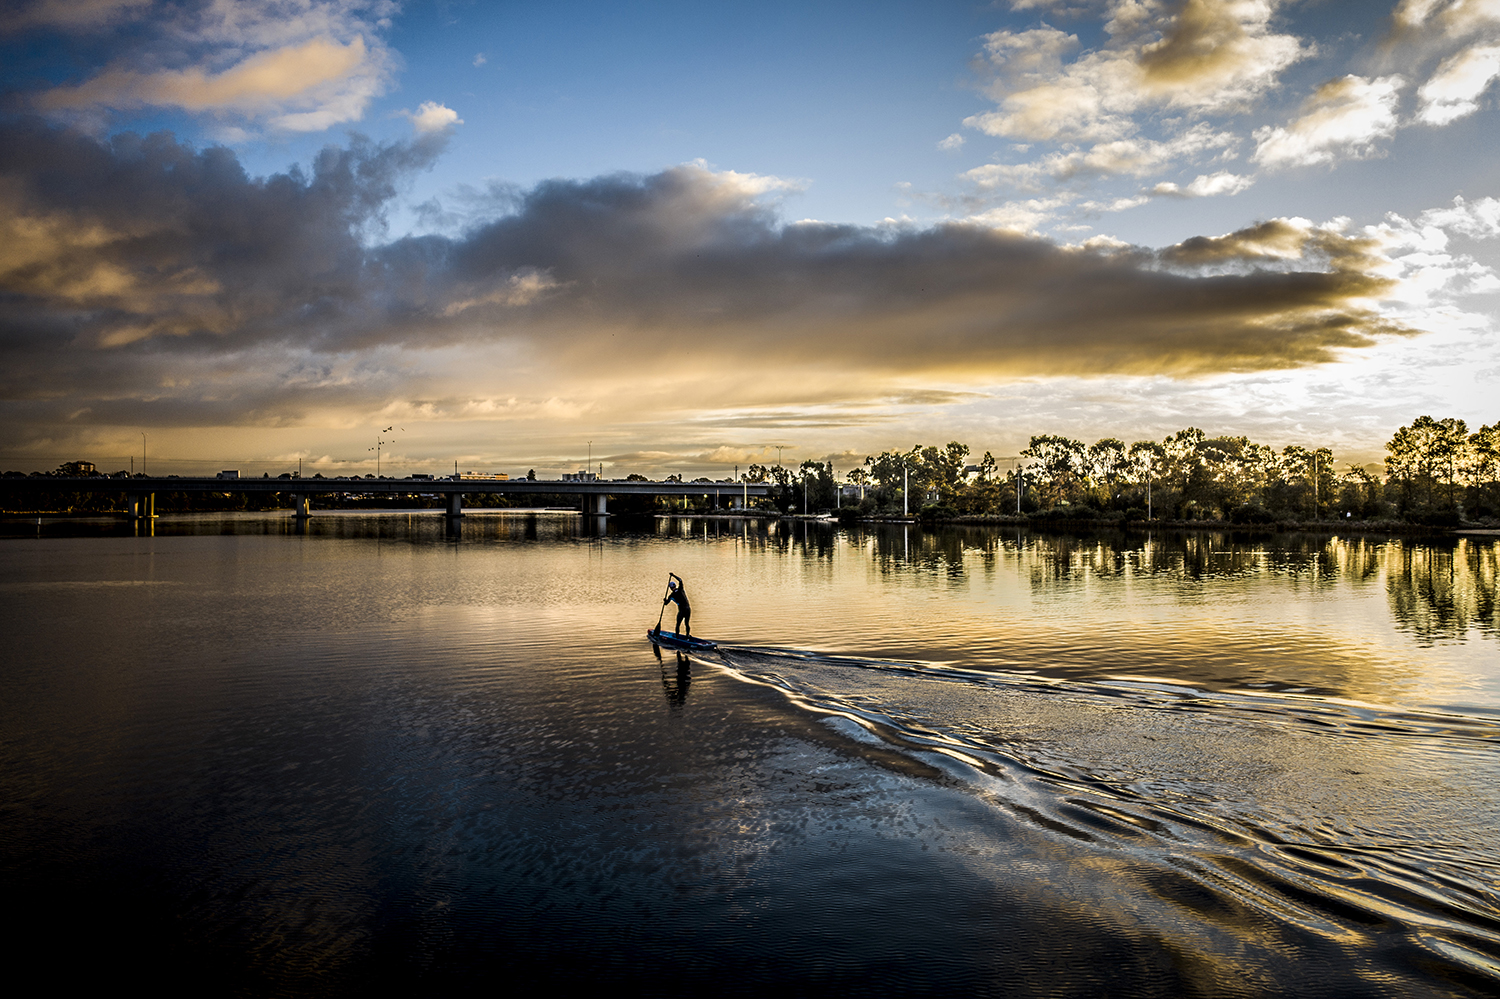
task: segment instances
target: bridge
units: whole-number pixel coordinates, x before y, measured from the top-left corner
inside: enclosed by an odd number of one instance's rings
[[[608,516],[607,503],[609,496],[714,497],[744,508],[750,499],[770,497],[773,484],[726,481],[698,482],[580,479],[547,480],[464,478],[344,478],[300,478],[292,475],[273,478],[142,476],[119,478],[104,476],[29,476],[2,480],[6,487],[63,492],[122,493],[129,497],[131,514],[139,520],[154,517],[155,493],[283,494],[290,498],[296,518],[310,517],[313,496],[338,494],[395,495],[425,494],[445,497],[448,517],[462,517],[464,494],[579,495],[581,513]]]

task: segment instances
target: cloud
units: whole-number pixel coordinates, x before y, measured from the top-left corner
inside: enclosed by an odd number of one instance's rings
[[[1271,169],[1329,163],[1341,158],[1364,158],[1376,153],[1378,140],[1389,137],[1397,127],[1396,106],[1404,80],[1396,75],[1369,80],[1353,74],[1325,83],[1303,104],[1300,117],[1284,127],[1265,126],[1253,132],[1258,144],[1252,160]]]
[[[1458,235],[1477,240],[1500,238],[1500,199],[1486,198],[1471,202],[1457,196],[1449,207],[1426,210],[1412,220],[1391,212],[1383,223],[1365,228],[1367,236],[1379,242],[1386,261],[1383,272],[1400,279],[1399,300],[1412,305],[1425,306],[1448,303],[1458,296],[1500,291],[1500,279],[1491,268],[1452,248],[1451,236]]]
[[[1145,204],[1150,201],[1150,197],[1145,195],[1132,196],[1116,198],[1106,202],[1091,201],[1083,202],[1079,207],[1087,211],[1110,212],[1116,212],[1128,210]]]
[[[960,133],[955,132],[951,134],[937,144],[938,149],[948,152],[953,152],[962,148],[965,143],[965,137]]]
[[[418,133],[442,132],[458,124],[463,124],[463,120],[457,116],[457,112],[437,102],[428,101],[422,103],[416,113],[404,112]]]
[[[1433,76],[1417,90],[1422,104],[1417,118],[1426,124],[1443,125],[1479,110],[1478,99],[1495,79],[1500,76],[1500,45],[1475,45],[1444,60]]]
[[[1215,131],[1204,122],[1166,141],[1131,138],[1095,144],[1087,149],[1053,153],[1030,163],[1014,165],[990,164],[967,171],[962,176],[984,191],[1004,186],[1033,191],[1040,189],[1043,181],[1055,182],[1114,175],[1142,176],[1159,170],[1183,158],[1189,158],[1211,151],[1227,151],[1235,146],[1237,139],[1232,133]]]
[[[1392,13],[1393,27],[1398,35],[1433,30],[1451,37],[1460,37],[1500,22],[1500,8],[1491,0],[1401,0]]]
[[[264,0],[233,3],[217,0],[202,5],[114,6],[117,15],[135,17],[138,37],[120,56],[81,82],[51,87],[30,95],[30,106],[49,115],[88,120],[113,112],[167,108],[297,132],[324,130],[336,124],[360,120],[372,99],[385,91],[398,59],[378,37],[395,5],[382,2],[362,3],[351,0]]]
[[[1347,236],[1338,224],[1318,226],[1303,218],[1277,218],[1218,237],[1194,237],[1159,252],[1159,259],[1169,265],[1188,268],[1191,272],[1244,273],[1269,267],[1301,271],[1310,267],[1367,278],[1379,267],[1379,241],[1369,237]],[[1379,279],[1370,279],[1376,281],[1371,287],[1381,293],[1388,290]]]
[[[983,68],[992,76],[984,91],[998,104],[997,110],[968,117],[963,124],[989,134],[1029,141],[1105,142],[1131,135],[1139,126],[1131,116],[1142,109],[1164,108],[1205,112],[1240,108],[1275,84],[1281,71],[1312,52],[1295,37],[1270,31],[1269,22],[1278,4],[1253,0],[1184,0],[1163,17],[1155,5],[1119,0],[1110,6],[1106,44],[1065,61],[1081,45],[1078,37],[1048,26],[1021,32],[999,31],[986,36]]]
[[[483,53],[476,53],[472,61],[472,65],[476,68],[483,66],[487,63],[487,56]]]
[[[1183,0],[1160,40],[1143,46],[1137,59],[1145,86],[1174,106],[1220,108],[1238,105],[1272,85],[1280,71],[1312,52],[1293,36],[1270,32],[1268,25],[1277,3],[1238,0]]]
[[[47,112],[104,108],[115,110],[173,106],[191,112],[234,112],[249,118],[265,118],[278,127],[293,131],[320,131],[340,122],[357,120],[381,86],[384,70],[380,56],[368,51],[363,40],[356,38],[345,46],[328,39],[314,39],[300,45],[258,53],[217,74],[196,66],[187,70],[144,73],[122,68],[108,69],[79,86],[55,88],[38,96],[35,106]]]
[[[313,163],[311,177],[299,171],[257,181],[247,177],[232,152],[219,146],[196,152],[165,135],[118,135],[105,144],[77,134],[26,122],[6,124],[0,144],[0,212],[8,237],[0,257],[0,287],[22,304],[6,315],[10,334],[18,316],[30,316],[28,330],[67,330],[66,342],[112,346],[164,337],[254,339],[263,322],[277,322],[286,301],[313,313],[361,298],[365,272],[361,236],[379,226],[381,214],[405,176],[430,164],[442,147],[441,136],[423,137],[412,143],[376,146],[359,139],[346,149],[327,148]]]
[[[1420,215],[1420,224],[1434,226],[1475,239],[1485,239],[1500,238],[1500,199],[1489,197],[1470,202],[1458,195],[1450,207],[1429,210]]]
[[[1104,240],[1073,248],[1024,234],[997,216],[925,227],[780,223],[774,198],[796,186],[783,179],[687,165],[652,174],[551,181],[507,193],[505,209],[456,234],[379,240],[381,214],[409,176],[433,163],[445,133],[420,134],[410,143],[329,147],[305,170],[251,178],[227,148],[193,150],[163,134],[98,140],[34,122],[0,123],[0,353],[0,409],[9,421],[39,426],[87,408],[93,421],[296,424],[321,407],[388,407],[400,401],[526,396],[639,407],[654,403],[764,407],[863,395],[936,380],[956,387],[1040,375],[1154,374],[1178,377],[1317,364],[1401,330],[1379,311],[1400,280],[1377,238],[1289,221],[1153,252]],[[1453,226],[1481,227],[1492,214],[1488,203],[1463,204]]]
[[[1059,211],[1076,200],[1072,195],[1064,194],[1056,196],[1007,202],[966,217],[966,222],[987,228],[1024,234],[1033,233],[1056,218]]]
[[[1199,175],[1185,188],[1185,193],[1190,197],[1233,196],[1246,190],[1254,184],[1254,179],[1227,171],[1220,171],[1210,175]]]

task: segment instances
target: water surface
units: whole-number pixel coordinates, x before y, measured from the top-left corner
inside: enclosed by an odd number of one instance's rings
[[[317,516],[302,532],[280,515],[161,519],[147,538],[110,522],[11,524],[0,548],[8,655],[0,683],[0,840],[11,898],[32,916],[23,947],[86,931],[100,968],[249,994],[345,994],[382,986],[432,991],[512,980],[604,984],[662,991],[965,992],[1002,995],[1473,995],[1500,989],[1500,643],[1494,538],[1431,541],[1184,534],[1074,536],[684,520],[633,527],[560,515],[471,515],[453,530],[440,515]],[[722,640],[716,653],[658,659],[646,641],[669,569],[688,580],[696,632]]]

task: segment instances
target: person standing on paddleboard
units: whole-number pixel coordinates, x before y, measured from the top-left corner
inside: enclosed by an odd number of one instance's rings
[[[670,602],[675,602],[677,606],[676,633],[679,637],[691,638],[691,607],[681,577],[669,572],[668,592],[663,601],[663,606]]]

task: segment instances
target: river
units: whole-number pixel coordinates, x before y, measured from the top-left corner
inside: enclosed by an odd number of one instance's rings
[[[147,535],[112,521],[7,522],[0,531],[5,664],[0,676],[0,842],[16,952],[74,950],[70,979],[255,995],[433,994],[512,984],[589,985],[631,992],[1057,996],[1485,995],[1500,992],[1500,538],[1412,539],[1162,532],[1077,534],[686,519],[631,524],[562,514],[478,513],[452,528],[441,515],[328,513],[301,527],[283,514],[162,517]],[[695,633],[720,641],[711,653],[658,656],[649,641],[669,570],[687,580]]]

